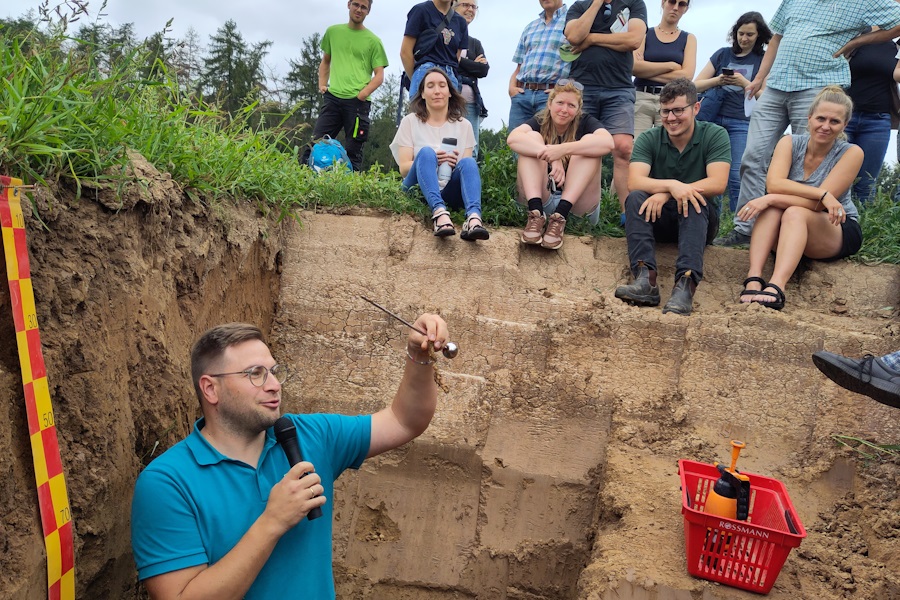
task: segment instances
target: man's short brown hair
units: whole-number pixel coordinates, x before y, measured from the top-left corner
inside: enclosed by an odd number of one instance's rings
[[[669,82],[665,85],[660,93],[659,100],[660,104],[668,103],[683,95],[686,99],[689,105],[693,105],[697,102],[698,96],[697,88],[693,82],[685,78],[679,78]]]
[[[203,395],[199,385],[199,380],[223,355],[227,348],[249,341],[256,340],[266,342],[260,329],[252,324],[242,323],[226,323],[212,328],[205,332],[194,344],[191,351],[191,371],[195,392],[202,407]]]

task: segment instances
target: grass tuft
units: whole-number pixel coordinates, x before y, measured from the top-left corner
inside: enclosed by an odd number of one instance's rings
[[[900,456],[900,445],[877,444],[860,438],[844,435],[833,434],[831,437],[840,445],[850,448],[865,458],[871,460],[882,459],[888,456]]]

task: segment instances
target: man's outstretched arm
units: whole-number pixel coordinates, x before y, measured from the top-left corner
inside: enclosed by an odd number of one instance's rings
[[[415,326],[427,332],[427,337],[411,330],[408,338],[405,370],[392,404],[372,416],[370,448],[367,457],[371,457],[404,444],[419,436],[429,425],[436,409],[437,397],[437,386],[434,380],[434,369],[430,362],[429,345],[433,344],[434,350],[439,353],[449,339],[447,325],[440,316],[432,314],[424,314],[415,321]]]

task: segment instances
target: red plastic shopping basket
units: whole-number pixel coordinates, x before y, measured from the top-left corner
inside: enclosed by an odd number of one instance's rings
[[[770,591],[791,549],[799,546],[806,533],[783,484],[778,480],[744,472],[750,479],[751,488],[749,517],[746,522],[703,513],[706,500],[720,474],[714,465],[681,459],[678,463],[680,472],[688,572],[694,576],[765,595]]]

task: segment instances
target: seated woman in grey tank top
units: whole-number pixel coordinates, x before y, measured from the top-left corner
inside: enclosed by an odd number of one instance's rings
[[[748,203],[736,216],[742,220],[756,219],[751,235],[750,250],[750,265],[741,296],[741,302],[757,302],[779,310],[785,305],[784,287],[803,257],[821,260],[834,260],[855,254],[862,244],[862,234],[858,221],[858,212],[851,200],[849,191],[863,161],[863,151],[857,146],[846,141],[843,132],[852,115],[852,102],[839,86],[827,86],[817,95],[809,109],[808,134],[784,136],[777,144],[767,176],[767,194]],[[773,273],[768,281],[762,278],[763,269],[772,250],[776,251]]]

